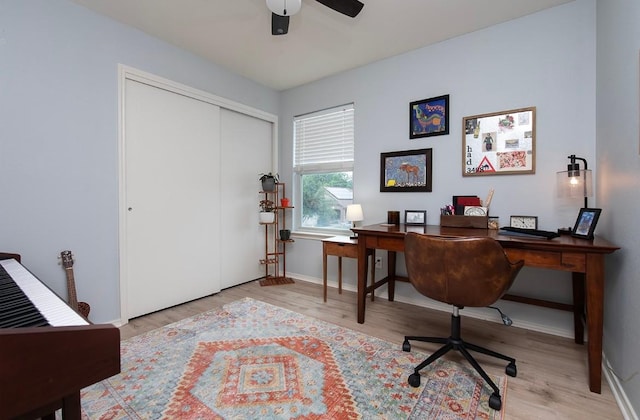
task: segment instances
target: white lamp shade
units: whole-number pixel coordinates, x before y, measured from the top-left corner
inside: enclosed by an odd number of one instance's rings
[[[574,171],[567,171],[557,172],[557,196],[560,198],[576,198],[593,197],[592,170],[576,170]]]
[[[274,13],[281,16],[291,16],[299,12],[301,8],[301,0],[266,0],[267,7]]]
[[[347,221],[354,222],[360,221],[364,220],[362,206],[359,204],[352,204],[347,206],[346,215],[346,217]]]

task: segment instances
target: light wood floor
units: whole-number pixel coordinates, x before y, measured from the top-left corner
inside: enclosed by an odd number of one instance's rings
[[[517,360],[518,374],[516,378],[508,377],[505,408],[505,419],[623,419],[606,380],[602,385],[602,394],[591,393],[588,388],[587,355],[585,346],[575,344],[573,340],[465,317],[462,310],[462,336],[467,340],[512,356]],[[245,297],[249,297],[345,327],[395,343],[400,348],[405,335],[449,336],[450,313],[431,310],[416,306],[376,298],[375,302],[367,301],[366,322],[358,325],[356,317],[355,293],[346,291],[339,295],[337,289],[329,288],[328,303],[323,303],[321,285],[296,280],[296,284],[262,287],[255,281],[224,290],[218,294],[135,319],[121,328],[121,337],[125,339]],[[478,362],[491,374],[504,375],[505,363],[478,354]],[[439,345],[415,342],[411,345],[431,353]],[[459,358],[453,353],[448,353],[447,358]]]

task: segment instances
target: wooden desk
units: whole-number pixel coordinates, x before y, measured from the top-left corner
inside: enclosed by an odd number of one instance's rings
[[[573,284],[573,303],[575,338],[576,343],[583,343],[583,332],[582,317],[585,300],[588,337],[589,388],[592,392],[601,393],[601,378],[603,318],[604,270],[604,256],[620,248],[605,240],[597,237],[592,241],[565,236],[558,237],[551,240],[503,235],[498,230],[455,228],[436,226],[388,226],[379,224],[352,229],[358,234],[358,278],[357,321],[364,324],[366,293],[373,293],[376,288],[388,283],[389,301],[394,301],[395,280],[408,281],[407,278],[396,276],[396,252],[404,252],[404,237],[407,232],[416,232],[433,236],[454,237],[493,237],[502,245],[511,260],[524,260],[526,266],[571,272]],[[388,275],[370,286],[366,286],[367,256],[370,249],[383,249],[388,251]],[[537,303],[532,300],[526,303]],[[527,302],[527,298],[519,300]]]
[[[338,286],[339,294],[342,294],[342,257],[357,258],[358,254],[357,239],[353,239],[348,236],[336,236],[323,240],[323,298],[325,303],[327,300],[327,255],[338,256]],[[366,251],[367,258],[370,254],[372,257],[371,271],[372,285],[375,283],[375,249],[370,249]],[[372,302],[374,299],[374,293],[372,293],[371,298]]]

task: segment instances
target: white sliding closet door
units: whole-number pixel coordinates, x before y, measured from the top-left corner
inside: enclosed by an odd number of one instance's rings
[[[218,106],[159,88],[128,79],[125,86],[124,140],[125,172],[125,257],[127,316],[132,318],[220,291],[220,199],[220,110]]]
[[[258,179],[260,173],[271,171],[271,156],[273,156],[273,144],[272,139],[273,123],[237,112],[221,108],[222,161],[221,189],[222,193],[221,260],[221,289],[240,284],[264,276],[264,266],[259,265],[259,260],[264,257],[264,226],[258,225],[258,203],[261,198],[258,193],[262,187]]]

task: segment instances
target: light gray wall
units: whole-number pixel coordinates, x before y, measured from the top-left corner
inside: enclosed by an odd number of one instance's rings
[[[604,351],[636,413],[640,412],[640,338],[638,322],[640,318],[640,260],[638,256],[640,237],[640,225],[637,218],[637,210],[640,205],[640,139],[639,128],[640,106],[639,102],[640,60],[640,3],[636,0],[605,0],[597,3],[597,150],[599,195],[598,200],[605,207],[599,227],[622,248],[607,260],[607,280],[605,294]]]
[[[79,299],[90,303],[93,322],[113,321],[119,318],[118,239],[118,141],[117,64],[122,63],[277,115],[279,94],[191,54],[65,0],[0,0],[0,198],[0,250],[18,252],[23,255],[25,265],[62,296],[66,296],[65,275],[56,258],[63,249],[71,249],[77,258],[74,266]]]
[[[385,221],[387,210],[427,209],[429,224],[439,224],[439,208],[450,202],[452,195],[475,194],[484,198],[491,187],[496,189],[489,213],[500,218],[501,225],[508,224],[510,214],[538,215],[540,229],[551,230],[574,223],[583,200],[568,201],[556,198],[556,172],[565,170],[570,153],[585,157],[597,173],[595,157],[595,0],[580,0],[366,66],[283,93],[281,116],[281,175],[290,178],[292,139],[291,119],[295,115],[353,101],[355,105],[355,151],[354,198],[363,205],[366,225]],[[516,108],[537,106],[536,145],[536,173],[532,175],[510,175],[462,178],[462,117]],[[433,193],[379,193],[380,152],[433,148]],[[450,93],[450,135],[409,140],[408,114],[409,101]],[[571,283],[564,273],[526,268],[515,282],[514,291],[524,295],[571,302]],[[321,244],[315,240],[297,239],[288,256],[287,270],[313,278],[321,278],[321,261],[310,256],[321,255]],[[355,261],[347,260],[344,268],[345,282],[355,288]],[[416,294],[409,285],[399,284],[398,296],[412,297]],[[596,205],[595,198],[589,204]]]

